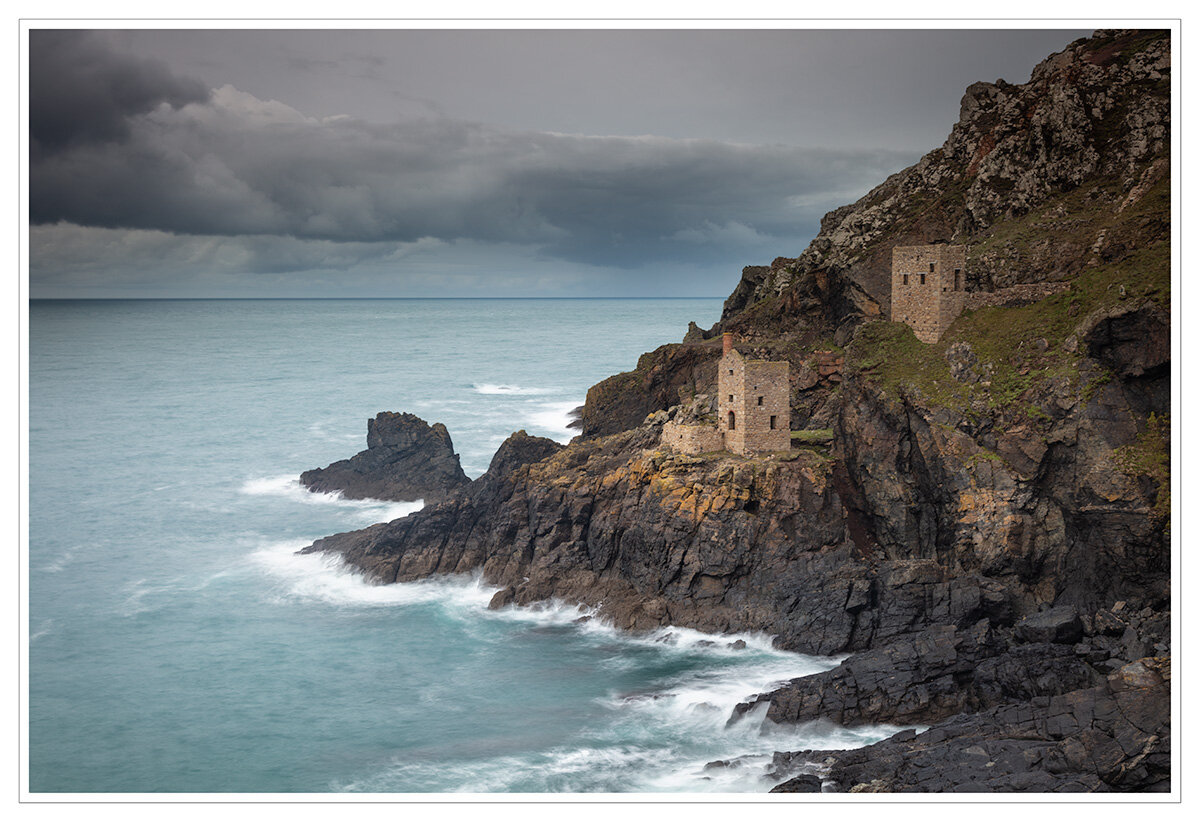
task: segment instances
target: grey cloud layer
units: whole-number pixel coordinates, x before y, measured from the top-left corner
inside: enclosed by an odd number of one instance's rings
[[[136,58],[112,52],[95,33],[69,30],[31,30],[30,35],[30,130],[35,155],[79,143],[122,140],[128,137],[131,117],[149,112],[164,103],[174,107],[207,100],[210,90],[197,80],[174,76],[166,66],[158,61]]]
[[[859,193],[915,157],[903,152],[822,150],[650,137],[600,137],[512,131],[436,116],[383,125],[346,117],[315,119],[276,101],[264,101],[229,86],[208,93],[191,80],[173,76],[163,66],[108,53],[100,40],[73,33],[50,32],[32,43],[33,130],[36,142],[54,149],[36,153],[31,166],[31,220],[36,224],[54,223],[228,237],[273,236],[325,242],[406,243],[424,238],[532,245],[554,258],[601,265],[633,266],[657,259],[705,258],[708,242],[732,241],[743,248],[771,238],[790,241],[781,251],[791,251],[825,209]],[[73,87],[90,67],[86,84]]]
[[[508,132],[444,118],[414,120],[383,126],[346,118],[318,121],[227,87],[216,91],[210,100],[174,110],[164,106],[130,120],[126,141],[84,143],[43,157],[31,168],[31,213],[34,223],[66,221],[76,224],[230,236],[264,234],[349,242],[409,242],[423,237],[537,244],[556,257],[604,263],[677,252],[706,227],[742,226],[764,236],[787,236],[814,217],[791,204],[815,192],[852,191],[876,181],[912,157],[892,152],[843,152],[652,138],[619,138]]]

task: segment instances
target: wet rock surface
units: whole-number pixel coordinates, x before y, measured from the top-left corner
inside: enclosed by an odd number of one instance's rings
[[[850,751],[804,751],[775,755],[776,776],[792,770],[819,771],[826,790],[854,792],[1047,792],[1170,791],[1170,663],[1164,658],[1147,658],[1126,665],[1096,685],[1024,702],[1009,702],[969,714],[959,714],[920,733],[907,731],[870,746]],[[794,781],[811,786],[812,775],[805,773],[775,787],[775,792],[790,792]]]
[[[367,449],[348,459],[338,461],[324,468],[305,471],[299,478],[303,485],[316,492],[340,492],[347,499],[375,499],[405,501],[424,499],[428,502],[439,499],[469,482],[454,451],[449,433],[442,423],[429,424],[413,414],[382,412],[368,422]]]

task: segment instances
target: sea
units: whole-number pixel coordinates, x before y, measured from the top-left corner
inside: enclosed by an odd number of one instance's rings
[[[24,551],[28,655],[27,790],[32,794],[461,794],[736,793],[769,791],[771,755],[776,750],[849,748],[870,744],[899,730],[887,726],[846,729],[823,721],[797,727],[774,726],[760,712],[728,725],[734,705],[783,681],[830,668],[840,660],[781,651],[762,634],[710,635],[676,626],[637,636],[620,632],[569,602],[488,610],[494,587],[477,576],[440,577],[408,584],[375,586],[333,558],[295,553],[317,538],[408,515],[422,503],[347,500],[302,489],[297,475],[365,449],[366,421],[381,411],[409,412],[447,425],[468,476],[482,475],[499,444],[515,429],[568,442],[570,417],[592,383],[635,366],[639,353],[681,339],[690,319],[706,327],[720,317],[719,300],[34,300],[29,309],[28,539]]]

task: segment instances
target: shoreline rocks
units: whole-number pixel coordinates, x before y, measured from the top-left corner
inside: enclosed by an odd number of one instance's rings
[[[1146,658],[1127,664],[1096,685],[1023,702],[1011,701],[978,712],[958,714],[922,732],[906,731],[871,746],[847,751],[805,751],[775,754],[775,775],[797,772],[797,776],[775,787],[771,792],[810,790],[814,769],[822,775],[823,790],[841,792],[1169,792],[1171,775],[1170,694],[1170,658]]]

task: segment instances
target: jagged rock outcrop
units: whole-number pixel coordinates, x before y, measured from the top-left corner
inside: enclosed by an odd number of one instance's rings
[[[776,792],[810,791],[814,773],[820,774],[826,790],[857,792],[1048,792],[1169,791],[1171,778],[1170,659],[1155,657],[1133,661],[1093,686],[1021,702],[1007,702],[975,713],[960,714],[921,733],[903,732],[874,745],[850,751],[809,751],[775,754],[775,774],[802,773],[772,789]]]
[[[522,466],[542,461],[563,449],[563,445],[549,438],[529,436],[523,428],[508,437],[501,445],[490,462],[486,476],[489,482],[497,481],[506,477]]]
[[[650,414],[678,404],[682,398],[709,391],[716,382],[716,364],[721,355],[720,339],[705,342],[701,333],[701,341],[681,345],[675,344],[665,345],[640,357],[635,370],[611,376],[590,388],[581,415],[581,434],[585,437],[600,437],[635,428]]]
[[[961,713],[980,711],[1013,702],[1026,702],[1095,686],[1110,673],[1149,655],[1164,653],[1169,646],[1169,623],[1148,608],[1130,615],[1137,627],[1124,620],[1116,642],[1105,609],[1083,618],[1072,608],[1061,606],[1023,618],[1013,627],[1002,627],[985,618],[966,628],[941,623],[851,656],[831,670],[795,680],[736,706],[731,723],[765,705],[765,718],[775,723],[796,723],[823,719],[847,726],[884,723],[901,725],[937,722]]]
[[[368,422],[367,449],[348,459],[335,462],[325,468],[308,470],[301,474],[299,482],[315,492],[340,492],[347,499],[369,498],[402,501],[424,499],[428,504],[469,483],[469,479],[464,473],[447,429],[440,422],[430,425],[417,416],[407,413],[382,412]]]
[[[790,362],[793,428],[830,421],[829,390],[835,382],[819,360],[816,349],[829,342],[846,344],[859,322],[882,317],[879,305],[854,283],[844,278],[815,275],[803,278],[780,300],[743,311],[734,319],[720,323],[707,332],[690,331],[683,345],[665,345],[639,358],[636,370],[612,376],[590,388],[582,414],[582,434],[586,437],[603,436],[638,426],[647,415],[665,410],[697,394],[716,391],[716,364],[722,354],[718,328],[735,334],[739,350],[757,358]]]

